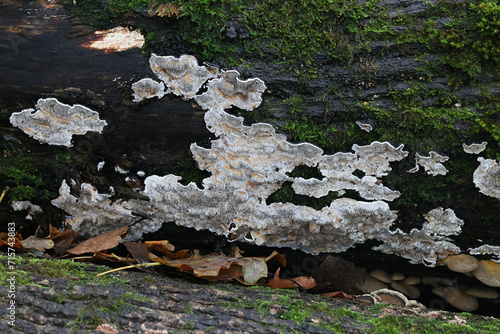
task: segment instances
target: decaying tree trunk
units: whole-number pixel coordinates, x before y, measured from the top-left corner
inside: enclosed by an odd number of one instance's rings
[[[2,170],[0,192],[8,185],[11,189],[0,206],[0,224],[13,221],[25,237],[37,232],[46,237],[49,224],[61,224],[63,213],[50,204],[63,180],[75,180],[75,190],[84,182],[91,183],[101,193],[108,192],[111,185],[117,194],[111,200],[141,197],[130,189],[138,186],[116,171],[115,167],[161,175],[172,173],[199,182],[206,174],[185,175],[198,170],[190,158],[189,145],[195,142],[204,147],[212,135],[205,127],[203,111],[188,102],[172,97],[142,104],[132,103],[131,84],[151,75],[147,57],[137,49],[114,53],[85,49],[87,33],[97,29],[85,23],[85,17],[69,17],[63,1],[0,1],[0,54],[0,138],[4,167],[16,166],[13,170]],[[2,322],[0,330],[22,333],[66,333],[73,329],[94,331],[101,324],[116,325],[121,332],[189,331],[266,333],[281,332],[324,332],[343,329],[347,333],[376,328],[375,321],[364,323],[357,317],[345,315],[355,309],[376,320],[378,316],[362,305],[339,299],[330,300],[301,293],[284,295],[232,285],[216,285],[193,283],[183,279],[133,272],[120,273],[115,276],[129,281],[129,285],[88,283],[71,275],[55,277],[41,271],[35,262],[22,268],[33,275],[33,280],[16,286],[16,327],[9,327]],[[245,77],[259,77],[266,82],[265,104],[250,116],[258,121],[270,119],[283,128],[289,117],[299,117],[301,124],[320,119],[337,124],[336,147],[324,147],[325,151],[340,150],[349,151],[354,141],[363,145],[378,139],[358,128],[355,122],[376,114],[407,113],[396,108],[398,103],[410,105],[418,100],[422,107],[437,107],[461,108],[460,102],[472,106],[486,94],[493,101],[500,95],[496,79],[480,78],[483,90],[471,85],[461,87],[460,76],[454,88],[446,76],[454,76],[443,63],[428,79],[425,65],[432,65],[439,56],[432,54],[419,58],[428,49],[417,43],[400,45],[396,42],[377,41],[357,60],[353,60],[346,66],[319,54],[314,74],[305,79],[287,71],[283,66],[254,59],[235,68]],[[414,132],[404,144],[416,151],[410,153],[413,160],[418,149],[433,150],[429,143],[438,145],[450,155],[454,176],[433,178],[420,171],[408,186],[404,181],[415,164],[409,159],[396,165],[388,179],[389,186],[404,193],[399,204],[390,203],[402,213],[396,225],[407,232],[423,223],[422,214],[438,206],[449,207],[465,220],[464,231],[456,241],[463,251],[480,243],[498,245],[499,231],[495,226],[498,199],[480,194],[472,181],[472,172],[477,166],[477,156],[468,156],[460,149],[446,147],[452,137],[442,139],[440,130],[425,132],[413,115],[408,117]],[[82,104],[96,110],[109,124],[103,133],[73,137],[73,148],[52,147],[38,142],[10,124],[10,113],[33,107],[38,98],[55,97],[67,104]],[[373,243],[358,246],[341,255],[359,265],[367,268],[410,269],[406,260],[372,251]],[[175,235],[179,249],[205,246],[211,250],[228,244],[215,237],[179,229]],[[25,220],[26,212],[14,212],[9,203],[20,197],[30,199],[44,208],[44,213],[29,216],[35,220]],[[407,1],[381,1],[395,16],[401,6],[405,8],[404,15],[419,17],[429,5],[422,3],[407,5]],[[304,91],[306,95],[299,114],[288,116],[289,98]],[[122,18],[121,24],[156,20],[141,12]],[[290,256],[292,274],[301,274],[309,262]],[[317,306],[308,316],[300,315],[300,302]],[[157,46],[154,51],[175,51],[177,57],[188,49]],[[492,112],[483,127],[493,128],[499,112]],[[471,128],[470,119],[452,124],[460,131]],[[487,153],[493,158],[497,148],[491,135]],[[12,189],[25,185],[36,193],[14,193]],[[158,238],[173,238],[166,223]],[[411,310],[392,310],[388,313],[415,315]],[[414,265],[409,274],[430,269]],[[348,306],[349,312],[328,313],[325,309],[339,310]],[[443,322],[465,320],[443,315]],[[407,102],[411,92],[424,95]],[[409,126],[403,122],[396,124],[402,131]],[[458,276],[443,269],[439,275]],[[446,116],[440,127],[450,128]],[[96,167],[101,161],[106,163],[100,172]],[[3,297],[8,290],[8,285],[1,287]],[[461,284],[465,274],[455,281]],[[91,273],[96,267],[85,267]],[[489,309],[493,302],[482,307]]]
[[[382,332],[390,329],[400,332],[418,332],[429,326],[435,326],[435,331],[445,333],[446,326],[463,333],[483,330],[494,325],[492,318],[464,316],[446,312],[406,308],[384,304],[370,305],[339,298],[330,298],[293,291],[275,290],[263,287],[252,288],[236,284],[210,283],[175,277],[170,273],[149,273],[133,271],[123,271],[109,274],[96,278],[95,274],[104,272],[107,267],[88,264],[71,264],[66,260],[51,260],[20,256],[15,259],[17,276],[15,286],[15,298],[7,298],[10,286],[0,285],[0,332],[7,333],[201,333],[339,333]],[[15,301],[15,313],[9,313],[10,299]],[[9,324],[7,314],[14,314],[13,326]],[[1,265],[7,267],[7,261],[3,257]]]

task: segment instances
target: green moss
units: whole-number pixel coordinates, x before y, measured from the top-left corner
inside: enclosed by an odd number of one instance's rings
[[[96,274],[110,269],[104,266],[92,266],[92,270],[89,264],[77,262],[72,260],[61,259],[55,260],[44,258],[38,258],[28,254],[23,256],[16,256],[14,259],[16,270],[16,274],[24,285],[35,285],[31,276],[34,273],[56,278],[69,277],[73,277],[78,279],[78,284],[117,284],[128,285],[128,281],[123,280],[111,275],[105,275],[98,278]],[[0,266],[0,277],[4,278],[7,273],[7,266]],[[4,262],[8,260],[8,256],[0,255],[0,261]],[[0,285],[7,284],[5,280],[1,279]],[[72,281],[70,287],[76,282]]]
[[[10,190],[7,194],[9,201],[28,200],[35,198],[41,199],[48,198],[51,194],[46,191],[43,187],[45,184],[44,180],[29,155],[30,152],[22,148],[16,148],[11,144],[5,144],[3,147],[3,153],[0,159],[0,179],[1,183],[10,185]]]
[[[283,319],[292,320],[303,328],[304,324],[309,324],[310,326],[324,328],[336,333],[346,332],[346,324],[350,328],[357,328],[362,333],[489,333],[494,334],[500,324],[499,319],[477,317],[465,312],[458,315],[468,323],[460,325],[451,322],[454,318],[454,314],[444,313],[440,319],[426,317],[425,315],[416,316],[384,314],[388,307],[388,304],[362,305],[357,305],[338,307],[336,303],[326,298],[315,298],[305,301],[300,294],[293,290],[270,289],[269,287],[253,287],[254,292],[258,297],[255,301],[251,302],[245,299],[238,299],[221,303],[224,307],[231,308],[237,307],[242,308],[254,309],[262,316],[271,317],[270,309],[276,305],[280,306],[276,315]],[[294,329],[287,328],[286,333]],[[425,309],[420,312],[425,314]]]

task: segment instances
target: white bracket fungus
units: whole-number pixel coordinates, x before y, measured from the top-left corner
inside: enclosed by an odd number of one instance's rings
[[[464,152],[468,153],[469,154],[478,154],[485,150],[486,146],[487,146],[487,142],[486,141],[479,144],[475,143],[468,145],[464,143],[462,145]]]
[[[480,163],[479,167],[474,171],[473,176],[473,181],[476,186],[480,192],[491,197],[500,198],[500,164],[494,160],[490,159],[485,159],[479,156],[478,160]]]
[[[161,57],[153,55],[150,60],[151,68],[167,86],[167,90],[186,99],[194,98],[205,111],[206,127],[219,138],[212,141],[210,149],[191,144],[191,151],[200,169],[208,171],[212,174],[203,180],[201,189],[194,182],[187,185],[180,184],[181,177],[174,175],[150,176],[145,179],[142,193],[149,201],[132,200],[112,203],[107,195],[98,194],[90,185],[83,185],[78,199],[69,194],[69,188],[65,183],[61,186],[60,195],[53,203],[73,216],[75,228],[89,232],[105,223],[123,225],[132,221],[132,212],[138,212],[149,218],[146,225],[141,227],[143,232],[154,232],[164,221],[173,221],[178,225],[200,229],[206,229],[230,239],[277,247],[289,247],[315,254],[322,252],[342,252],[357,244],[372,239],[383,243],[376,249],[401,255],[414,263],[436,264],[436,260],[461,251],[445,237],[459,232],[463,222],[455,216],[452,210],[440,208],[430,211],[421,230],[415,229],[409,233],[390,229],[398,215],[383,200],[394,200],[400,193],[383,186],[381,178],[391,171],[390,162],[401,160],[408,155],[401,145],[394,147],[389,143],[374,142],[366,146],[352,145],[353,154],[340,152],[333,155],[324,155],[323,150],[309,143],[295,144],[288,142],[285,135],[278,134],[271,124],[258,123],[248,126],[243,124],[243,118],[234,116],[224,111],[232,106],[253,111],[261,102],[266,85],[259,79],[241,80],[237,71],[219,71],[199,66],[193,56]],[[320,210],[288,203],[268,203],[268,198],[283,186],[284,182],[291,182],[296,193],[319,197],[324,196],[330,191],[357,190],[363,198],[375,201],[361,201],[348,198],[339,198]],[[292,177],[288,174],[301,165],[318,168],[323,176],[323,180]],[[207,90],[202,95],[195,95],[204,84]],[[361,178],[354,175],[357,170],[365,174]],[[136,230],[136,239],[141,233]]]
[[[71,195],[70,188],[64,180],[59,190],[59,197],[51,201],[52,204],[68,213],[71,217],[66,218],[65,223],[68,227],[84,236],[95,236],[110,230],[130,224],[138,219],[129,209],[125,208],[122,202],[118,201],[114,202],[110,200],[111,195],[98,193],[92,185],[85,183],[81,185],[80,193],[78,197]],[[149,220],[144,220],[139,223],[132,225],[130,231],[125,239],[130,240],[137,240],[141,238],[142,234],[149,230],[156,230],[160,228],[160,224]]]
[[[427,266],[432,266],[436,265],[437,260],[445,258],[447,255],[460,253],[460,248],[450,242],[447,236],[454,235],[458,235],[464,222],[456,216],[452,209],[435,208],[425,215],[425,221],[421,229],[412,229],[409,234],[404,232],[398,228],[393,232],[379,236],[384,243],[374,248],[388,254],[396,254],[408,259],[414,264],[423,264]]]
[[[322,180],[297,178],[294,180],[293,187],[296,193],[304,195],[313,196],[318,198],[325,196],[331,191],[338,191],[344,189],[348,189],[357,190],[362,198],[370,200],[387,200],[391,201],[399,197],[400,193],[383,186],[380,177],[387,175],[390,170],[389,162],[398,161],[407,156],[408,152],[403,151],[403,144],[396,148],[387,142],[382,143],[377,141],[365,146],[359,146],[355,144],[352,149],[356,153],[346,153],[340,152],[330,156],[322,156],[318,161],[318,168],[324,177]],[[361,179],[353,174],[356,170],[362,171],[365,174]]]
[[[165,94],[165,86],[163,82],[157,82],[149,78],[145,78],[131,85],[134,92],[134,97],[133,102],[140,102],[146,99],[149,99],[155,97],[162,98]]]
[[[494,256],[491,260],[491,261],[495,262],[500,263],[500,246],[495,246],[487,245],[488,244],[473,248],[469,248],[469,254],[474,255],[481,255],[490,254]]]
[[[107,124],[104,120],[100,120],[98,113],[84,106],[80,105],[69,106],[60,102],[54,98],[48,98],[46,99],[39,99],[36,105],[37,111],[33,109],[26,109],[20,112],[12,114],[10,118],[11,124],[19,128],[32,137],[44,143],[63,146],[72,147],[71,139],[73,135],[82,135],[90,131],[101,133]]]
[[[359,121],[356,121],[356,123],[360,128],[361,129],[367,132],[371,132],[373,129],[372,125],[368,123],[363,123]]]
[[[165,84],[168,88],[167,94],[171,92],[179,96],[189,99],[194,96],[205,82],[205,81],[218,75],[218,70],[212,68],[208,68],[204,66],[199,66],[196,58],[189,55],[184,55],[179,58],[176,58],[172,56],[159,56],[152,54],[149,62],[152,70]]]
[[[412,173],[416,173],[419,169],[419,165],[423,167],[427,173],[434,176],[439,175],[446,175],[448,171],[441,162],[447,162],[449,158],[447,156],[443,156],[433,151],[429,151],[429,156],[422,156],[417,152],[415,157],[416,161],[416,166],[406,172]]]
[[[24,218],[27,220],[32,220],[33,218],[32,216],[43,211],[41,207],[37,205],[33,204],[29,201],[15,201],[13,202],[12,202],[11,206],[14,211],[18,211],[27,210],[29,214]]]

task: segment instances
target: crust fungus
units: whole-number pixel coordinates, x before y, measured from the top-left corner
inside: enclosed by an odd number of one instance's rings
[[[172,56],[159,56],[152,54],[149,62],[152,70],[165,84],[168,88],[167,93],[171,92],[177,95],[182,96],[186,99],[192,98],[198,91],[201,87],[208,79],[216,77],[218,74],[218,70],[211,68],[210,69],[204,66],[199,66],[196,58],[189,55],[182,55],[179,59]]]
[[[73,135],[82,135],[90,131],[101,133],[107,124],[104,120],[100,120],[98,113],[88,108],[78,104],[71,106],[64,104],[53,98],[39,99],[36,105],[37,110],[31,109],[26,109],[20,112],[12,114],[10,118],[11,124],[19,128],[32,137],[44,143],[62,146],[72,147],[71,139]]]
[[[447,236],[460,234],[462,226],[464,222],[456,216],[452,209],[437,208],[432,210],[424,216],[427,220],[423,224],[422,229],[412,229],[409,234],[402,231],[399,228],[387,235],[379,236],[379,239],[383,240],[384,244],[373,248],[386,253],[399,255],[405,258],[410,259],[410,263],[417,264],[421,263],[427,266],[435,266],[438,259],[442,259],[449,254],[460,253],[460,248],[450,242]]]
[[[446,175],[448,171],[441,162],[447,162],[449,158],[447,156],[443,156],[433,151],[429,151],[429,156],[422,156],[417,152],[415,158],[416,162],[416,166],[407,172],[411,173],[415,173],[419,170],[419,166],[424,167],[425,171],[429,174],[434,176],[439,175]]]
[[[165,94],[165,86],[163,82],[157,82],[149,78],[145,78],[131,85],[134,92],[134,97],[133,102],[140,102],[146,99],[149,99],[155,97],[162,98]]]
[[[481,193],[496,198],[500,198],[500,164],[494,160],[490,159],[485,159],[479,156],[478,160],[480,163],[479,167],[474,171],[473,175],[473,179],[474,183]]]
[[[108,195],[99,194],[89,185],[84,185],[78,198],[70,195],[68,186],[63,183],[60,197],[52,202],[73,216],[75,228],[88,232],[107,221],[121,224],[128,223],[133,219],[132,212],[140,212],[149,218],[142,227],[137,223],[130,234],[137,239],[141,232],[155,231],[163,221],[173,221],[178,225],[208,230],[235,240],[276,247],[288,247],[315,254],[322,252],[340,252],[371,239],[382,242],[376,249],[400,255],[415,263],[425,262],[430,265],[451,253],[459,253],[460,249],[445,237],[460,232],[463,222],[455,216],[452,210],[439,208],[430,212],[421,230],[415,229],[409,233],[390,229],[398,215],[384,200],[392,200],[401,194],[383,186],[381,178],[391,171],[390,162],[401,160],[408,155],[401,144],[397,148],[386,142],[374,142],[366,146],[353,145],[351,154],[342,152],[326,156],[321,149],[309,143],[296,144],[288,142],[286,136],[277,133],[271,124],[259,123],[244,126],[242,118],[231,115],[224,110],[233,106],[251,111],[260,104],[266,87],[260,79],[241,80],[237,71],[222,71],[198,65],[193,56],[163,57],[153,55],[150,60],[151,68],[165,84],[168,91],[187,99],[194,98],[201,108],[206,109],[205,118],[207,129],[217,137],[208,149],[191,144],[191,151],[199,168],[209,172],[210,176],[204,179],[200,188],[194,182],[184,186],[177,175],[149,176],[144,181],[144,189],[141,194],[148,197],[149,201],[132,200],[112,203]],[[320,197],[332,190],[355,189],[367,201],[339,198],[320,210],[288,203],[268,203],[267,199],[283,186],[284,182],[291,182],[296,193]],[[324,178],[307,180],[290,176],[290,172],[300,165],[318,168]],[[203,84],[207,88],[203,94],[196,95]],[[360,178],[354,175],[357,169],[365,175]]]
[[[368,123],[363,123],[359,121],[356,121],[356,123],[360,128],[361,129],[367,132],[371,132],[373,129],[372,125]]]
[[[357,190],[362,198],[370,200],[385,200],[392,201],[400,196],[400,192],[388,188],[383,185],[380,178],[388,174],[391,170],[389,163],[393,161],[398,161],[404,158],[409,153],[403,150],[403,144],[396,148],[387,142],[379,142],[375,141],[369,145],[363,146],[353,145],[352,149],[356,153],[348,153],[340,152],[333,155],[326,155],[318,159],[318,168],[324,178],[320,180],[313,178],[309,179],[297,178],[293,181],[293,187],[295,192],[299,194],[317,197],[317,198],[325,196],[331,191],[337,191],[347,189]],[[362,171],[364,176],[361,178],[353,174],[357,170]]]
[[[93,35],[89,38],[88,42],[84,43],[82,46],[86,48],[93,49],[102,50],[107,53],[114,52],[119,52],[135,48],[141,48],[145,42],[144,36],[137,30],[130,30],[124,27],[119,26],[105,31],[95,31]]]
[[[96,189],[90,184],[82,183],[78,198],[70,194],[70,188],[67,183],[63,180],[59,192],[59,197],[51,201],[52,204],[68,213],[70,217],[66,218],[65,223],[70,228],[84,236],[96,236],[108,230],[131,224],[137,219],[130,210],[125,207],[122,202],[112,202],[110,199],[111,195],[98,193]],[[142,234],[151,231],[155,231],[160,227],[159,223],[148,220],[146,220],[132,226],[126,238],[128,240],[136,240],[141,238]]]
[[[490,260],[494,262],[500,263],[500,246],[483,245],[478,247],[469,249],[469,254],[474,255],[480,255],[491,254],[494,256]]]
[[[470,145],[468,145],[464,143],[462,145],[464,152],[468,153],[469,154],[478,154],[485,150],[486,146],[487,146],[487,142],[486,141],[479,144],[478,143],[474,143]]]
[[[37,205],[33,204],[29,201],[13,201],[11,205],[12,209],[15,211],[20,211],[24,210],[28,211],[28,215],[24,218],[27,220],[32,220],[34,215],[43,211],[41,207]]]

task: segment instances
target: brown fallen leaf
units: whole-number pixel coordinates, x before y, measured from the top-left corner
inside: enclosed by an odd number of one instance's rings
[[[178,252],[174,253],[175,247],[171,244],[170,244],[168,240],[165,240],[161,241],[145,241],[144,243],[148,250],[156,250],[160,252],[168,257],[172,259],[176,259],[187,258],[191,256],[191,252],[188,250],[182,250]]]
[[[7,233],[3,232],[1,233],[0,234],[0,247],[4,247],[2,246],[14,248],[16,249],[16,251],[24,253],[27,252],[27,251],[21,243],[22,237],[19,233],[14,238],[14,242],[12,243]]]
[[[26,239],[19,242],[27,249],[31,249],[33,248],[43,252],[47,249],[50,249],[54,247],[54,243],[52,240],[45,238],[41,238],[33,236],[31,236]]]
[[[336,292],[323,293],[322,296],[333,298],[341,298],[353,300],[356,300],[356,296],[352,295],[350,295],[342,291],[334,291]]]
[[[148,255],[149,253],[148,249],[144,243],[138,242],[126,242],[128,243],[124,243],[124,245],[130,253],[135,260],[139,263],[145,263],[150,262],[149,256]]]
[[[78,235],[75,231],[72,230],[60,231],[56,228],[51,225],[49,227],[50,232],[49,237],[54,243],[54,249],[61,249],[65,250],[66,248],[70,247],[73,241]]]
[[[279,277],[280,269],[278,267],[274,276],[267,284],[269,286],[276,289],[282,289],[301,288],[305,290],[311,289],[316,286],[316,282],[313,277],[307,277],[303,276],[289,279],[283,279]]]
[[[129,228],[128,226],[124,226],[100,235],[82,242],[73,248],[68,250],[66,252],[74,255],[78,255],[86,253],[96,253],[101,251],[110,249],[117,246],[122,240],[121,236],[127,232]]]
[[[235,276],[241,269],[241,276],[245,284],[252,285],[256,284],[260,278],[267,277],[268,273],[266,261],[277,257],[279,260],[279,255],[275,250],[268,258],[256,257],[228,257],[224,255],[211,255],[201,256],[196,249],[192,257],[181,259],[173,259],[165,258],[161,259],[157,256],[151,253],[149,256],[152,261],[159,262],[170,267],[175,267],[186,272],[190,272],[199,277],[213,281],[215,276],[221,280],[225,280],[229,277],[236,278]]]

